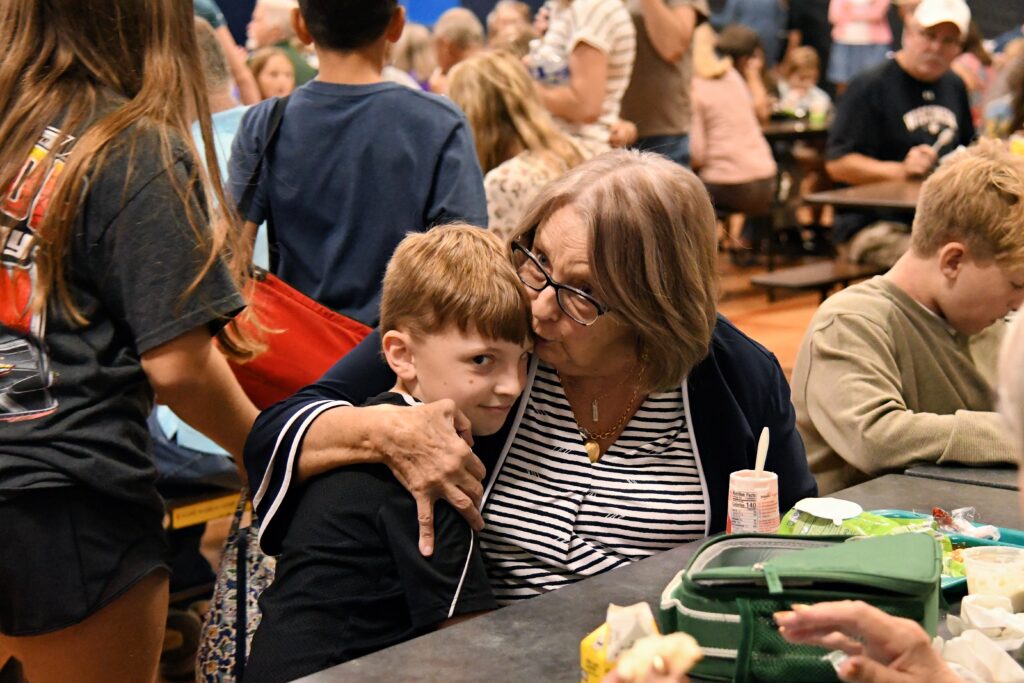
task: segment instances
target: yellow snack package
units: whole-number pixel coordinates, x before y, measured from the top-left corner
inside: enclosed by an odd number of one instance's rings
[[[609,605],[605,622],[585,637],[581,642],[581,683],[600,683],[604,676],[612,670],[621,654],[628,649],[640,638],[659,633],[657,625],[649,605],[643,602],[628,606]]]

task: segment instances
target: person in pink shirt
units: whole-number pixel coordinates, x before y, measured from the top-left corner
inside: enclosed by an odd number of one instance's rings
[[[883,61],[891,47],[892,34],[887,18],[890,0],[831,0],[829,7],[829,20],[833,26],[832,33],[833,45],[827,74],[829,81],[835,84],[838,93],[842,94],[847,83],[857,74]]]
[[[719,57],[714,49],[715,33],[706,23],[694,32],[694,75],[692,86],[693,113],[690,134],[691,160],[694,168],[707,188],[719,213],[742,213],[748,218],[766,218],[770,212],[775,193],[777,167],[755,111],[753,98],[744,79],[733,66],[731,59]],[[753,225],[749,222],[742,238],[730,229],[730,236],[734,244],[747,247],[754,232]]]

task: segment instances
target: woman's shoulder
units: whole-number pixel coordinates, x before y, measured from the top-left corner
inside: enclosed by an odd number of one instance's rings
[[[503,179],[524,177],[544,183],[555,179],[567,170],[567,166],[552,153],[538,152],[530,150],[526,150],[503,162],[486,173],[487,179],[493,182]]]
[[[719,314],[712,336],[708,357],[697,367],[699,368],[710,360],[718,367],[743,372],[774,374],[779,364],[773,353],[765,347],[744,333],[725,317]]]

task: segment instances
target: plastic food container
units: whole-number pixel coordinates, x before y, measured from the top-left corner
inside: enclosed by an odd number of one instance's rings
[[[1010,598],[1015,612],[1024,611],[1024,549],[1020,548],[993,546],[982,546],[963,550],[963,555],[967,579],[968,593],[974,595],[986,595],[1005,596]]]

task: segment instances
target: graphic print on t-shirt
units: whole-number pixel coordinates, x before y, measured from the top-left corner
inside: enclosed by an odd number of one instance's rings
[[[937,135],[944,129],[951,129],[955,134],[959,127],[956,114],[947,107],[939,105],[925,105],[906,112],[903,116],[904,123],[910,134],[922,129],[932,136]]]
[[[38,230],[74,139],[49,126],[30,152],[29,157],[0,202],[0,212],[3,216],[0,226],[0,422],[33,419],[52,413],[58,406],[49,391],[52,377],[44,344],[46,321],[45,307],[33,310],[33,301],[37,276],[36,261]]]

